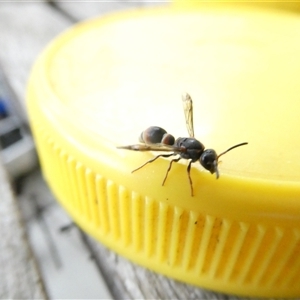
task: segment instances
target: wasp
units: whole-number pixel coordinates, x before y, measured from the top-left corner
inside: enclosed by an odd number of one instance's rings
[[[214,149],[206,149],[202,143],[194,137],[193,112],[193,102],[190,95],[188,94],[182,96],[186,125],[189,137],[180,137],[176,139],[164,129],[157,126],[152,126],[142,132],[139,138],[140,144],[116,147],[116,148],[139,151],[149,151],[172,152],[167,154],[160,154],[146,162],[142,165],[132,171],[132,173],[142,168],[146,165],[153,162],[161,157],[165,157],[178,156],[171,160],[162,184],[163,187],[170,171],[173,163],[185,159],[189,160],[187,168],[187,173],[190,185],[191,192],[191,196],[194,196],[193,185],[190,173],[192,163],[199,161],[202,166],[212,174],[216,174],[216,179],[220,178],[219,177],[218,162],[220,157],[230,151],[238,147],[249,144],[246,142],[240,143],[233,146],[218,155]]]

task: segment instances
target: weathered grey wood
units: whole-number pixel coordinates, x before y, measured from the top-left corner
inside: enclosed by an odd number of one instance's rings
[[[42,281],[32,252],[27,241],[27,239],[16,202],[2,164],[0,160],[0,234],[1,238],[0,243],[0,299],[47,299]]]
[[[68,27],[72,25],[72,22],[45,2],[12,2],[6,3],[0,3],[0,42],[1,46],[0,55],[0,66],[3,70],[9,83],[23,108],[25,110],[26,87],[31,68],[37,57],[48,43],[56,36]]]
[[[39,170],[37,169],[27,175],[22,182],[22,192],[18,197],[20,206],[22,211],[28,234],[36,259],[39,264],[41,273],[44,280],[47,292],[51,299],[113,299],[109,292],[104,279],[100,270],[95,263],[90,257],[91,256],[85,244],[81,240],[81,235],[72,222],[70,218],[55,200],[44,181]]]

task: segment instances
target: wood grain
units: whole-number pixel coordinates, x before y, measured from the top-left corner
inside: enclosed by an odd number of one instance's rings
[[[22,221],[21,220],[17,204],[8,181],[4,168],[0,160],[0,193],[1,197],[0,204],[0,234],[1,238],[0,247],[0,299],[45,299],[47,298],[41,278],[32,252],[29,246]]]
[[[25,107],[26,87],[31,69],[37,57],[45,47],[51,40],[65,29],[73,24],[73,23],[44,2],[10,2],[10,3],[0,3],[0,39],[1,43],[0,60],[0,68],[2,68],[9,84],[12,88],[19,102],[25,111]]]

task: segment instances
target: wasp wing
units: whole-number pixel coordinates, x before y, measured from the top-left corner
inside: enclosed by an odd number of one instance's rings
[[[173,152],[182,152],[183,150],[182,148],[173,146],[172,145],[158,144],[134,144],[136,145],[119,146],[118,149],[123,149],[139,151],[154,151]]]
[[[186,93],[186,94],[182,96],[183,105],[184,109],[184,113],[185,117],[186,125],[188,132],[189,136],[193,138],[194,137],[194,133],[193,116],[193,103],[190,95]]]

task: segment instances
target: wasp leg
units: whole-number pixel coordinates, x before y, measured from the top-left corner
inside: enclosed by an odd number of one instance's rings
[[[181,158],[180,156],[179,158],[171,160],[168,168],[164,179],[162,185],[163,186],[167,178],[169,172],[172,166],[173,161],[174,162],[178,162]]]
[[[161,154],[150,160],[145,163],[139,167],[133,170],[132,173],[142,168],[149,163],[152,163],[153,162],[160,157],[169,157],[175,154],[173,153],[169,154]]]
[[[192,180],[190,174],[191,165],[193,162],[193,160],[191,160],[188,165],[187,170],[189,180],[191,189],[191,194],[192,198],[194,196],[193,191],[193,185]]]

